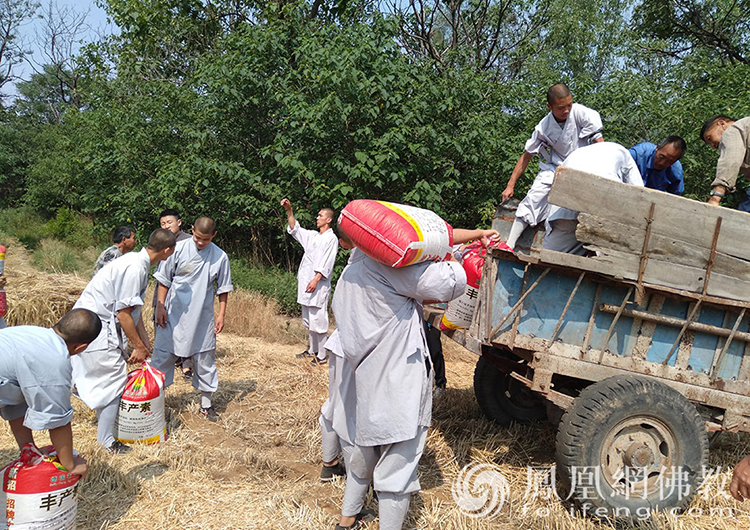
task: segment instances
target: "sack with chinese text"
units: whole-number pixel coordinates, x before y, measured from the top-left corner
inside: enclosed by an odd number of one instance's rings
[[[164,387],[165,377],[164,373],[151,367],[148,362],[144,362],[142,368],[129,373],[125,389],[121,399],[120,406],[114,429],[114,437],[124,443],[132,443],[155,444],[165,441],[167,437],[164,403]]]
[[[19,458],[2,469],[2,503],[5,508],[2,512],[4,516],[0,529],[37,530],[75,530],[76,526],[78,482],[81,476],[70,474],[60,463],[52,446],[43,448],[49,455],[44,454],[32,444],[25,444]]]
[[[477,308],[479,288],[486,252],[479,241],[466,246],[462,264],[467,276],[467,284],[464,294],[449,303],[440,323],[441,330],[446,331],[460,329],[469,327]]]
[[[432,211],[404,205],[372,200],[353,200],[344,207],[337,223],[355,245],[372,258],[391,267],[402,267],[425,261],[432,261],[448,259],[452,250],[453,238],[453,228]]]

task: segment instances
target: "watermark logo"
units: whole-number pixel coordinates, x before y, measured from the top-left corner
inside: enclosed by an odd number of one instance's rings
[[[478,518],[491,518],[498,515],[510,493],[510,487],[508,482],[501,472],[498,466],[487,463],[473,463],[465,466],[460,472],[452,484],[452,495],[461,512],[468,516]]]

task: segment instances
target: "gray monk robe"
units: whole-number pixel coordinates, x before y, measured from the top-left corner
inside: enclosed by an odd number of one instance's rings
[[[390,268],[357,251],[341,275],[334,294],[333,307],[341,352],[353,370],[354,387],[341,397],[355,403],[346,403],[344,407],[348,414],[354,413],[354,434],[350,450],[344,451],[347,462],[347,486],[342,514],[353,515],[360,509],[370,480],[379,495],[381,528],[400,528],[410,493],[420,489],[416,471],[431,419],[432,397],[432,375],[428,368],[429,353],[423,331],[422,300],[450,300],[462,295],[466,284],[466,275],[461,265],[455,262],[422,263],[398,269]],[[339,433],[343,446],[351,435],[347,430]],[[334,421],[334,428],[340,428],[338,422]]]

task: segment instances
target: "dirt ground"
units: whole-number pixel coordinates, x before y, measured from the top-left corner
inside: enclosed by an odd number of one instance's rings
[[[320,484],[320,439],[317,423],[318,411],[327,394],[327,371],[294,358],[304,345],[291,339],[282,344],[228,333],[220,335],[217,363],[222,381],[214,402],[223,419],[211,424],[198,415],[198,395],[187,382],[180,380],[168,390],[167,403],[170,438],[160,446],[138,446],[130,455],[109,455],[95,445],[95,416],[81,402],[75,401],[74,433],[78,450],[89,459],[91,470],[80,491],[78,529],[285,529],[331,529],[337,520],[345,481]],[[446,341],[448,390],[436,404],[432,427],[420,468],[423,491],[412,501],[407,528],[434,529],[574,529],[607,528],[611,526],[569,514],[569,503],[527,496],[527,466],[541,467],[553,465],[554,430],[545,423],[501,429],[482,417],[471,388],[475,356]],[[471,462],[496,463],[510,484],[509,499],[494,518],[472,518],[462,514],[452,496],[450,486],[462,467]],[[645,528],[747,528],[749,510],[712,492],[710,500],[697,499],[692,506],[704,511],[717,506],[732,507],[732,516],[711,517],[703,515],[664,517],[641,526]],[[712,453],[712,465],[729,465],[748,449],[748,441],[726,434]],[[17,454],[6,424],[0,439],[0,454],[6,462]],[[282,327],[294,327],[299,324],[277,317]],[[377,511],[377,502],[370,498],[366,507]]]
[[[95,414],[74,397],[75,416],[73,422],[76,449],[89,460],[90,472],[80,488],[78,520],[79,530],[184,529],[332,529],[337,521],[345,483],[342,479],[325,485],[319,482],[320,462],[319,408],[327,396],[327,370],[293,357],[305,347],[305,333],[299,321],[275,314],[273,304],[253,294],[240,292],[231,294],[226,331],[219,336],[217,358],[221,386],[213,400],[222,420],[211,424],[198,415],[198,393],[181,378],[167,392],[168,441],[158,446],[138,446],[128,455],[111,455],[97,446]],[[717,470],[683,516],[659,515],[647,521],[614,525],[579,516],[568,502],[531,487],[529,468],[548,471],[554,462],[555,431],[547,422],[501,428],[482,416],[473,394],[472,379],[476,357],[444,337],[448,388],[435,405],[432,425],[419,471],[423,490],[413,498],[405,528],[459,530],[477,529],[584,530],[637,527],[647,529],[745,529],[750,521],[750,502],[741,505],[726,495],[732,466],[750,450],[750,437],[724,433],[712,443],[710,467]],[[465,465],[491,464],[498,467],[507,485],[501,508],[491,517],[472,518],[461,511],[450,490]],[[44,291],[45,281],[85,286],[85,278],[43,277],[15,262],[8,286],[28,284]],[[7,424],[0,421],[0,463],[12,461],[19,454]],[[37,301],[29,300],[24,314],[45,321]],[[492,487],[479,485],[472,494],[491,493]],[[377,501],[369,498],[365,507],[377,512]],[[47,433],[37,433],[37,443],[47,443]],[[21,298],[8,298],[20,312]],[[49,305],[51,296],[35,298]]]

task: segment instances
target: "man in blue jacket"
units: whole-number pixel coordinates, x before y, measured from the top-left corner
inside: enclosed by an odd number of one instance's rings
[[[635,145],[628,150],[635,161],[643,179],[645,187],[679,195],[684,193],[683,169],[679,160],[686,151],[686,142],[680,136],[669,136],[658,145],[646,142]]]

